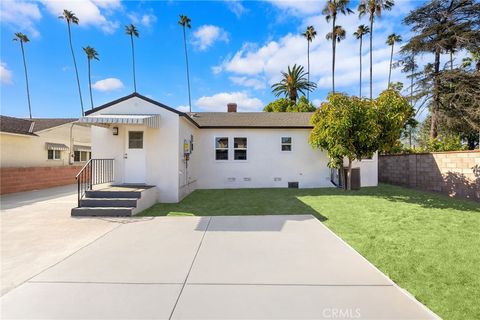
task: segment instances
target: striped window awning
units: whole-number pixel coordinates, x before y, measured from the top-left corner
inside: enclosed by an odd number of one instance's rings
[[[54,143],[48,143],[47,141],[46,145],[46,149],[49,150],[61,150],[59,151],[69,150],[69,147],[64,144]]]
[[[74,151],[86,151],[90,152],[91,151],[91,147],[90,146],[78,145],[74,145]]]
[[[83,123],[104,125],[111,124],[143,125],[153,128],[160,128],[160,115],[141,115],[137,114],[121,115],[117,114],[113,115],[104,115],[97,115],[87,116],[80,118],[78,122]]]

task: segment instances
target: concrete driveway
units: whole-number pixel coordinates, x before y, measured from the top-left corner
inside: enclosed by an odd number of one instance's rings
[[[437,317],[397,286],[311,215],[296,216],[191,217],[164,217],[148,219],[128,219],[129,223],[117,224],[108,232],[8,293],[1,298],[2,318],[95,319],[275,319],[353,319],[431,319]]]
[[[75,219],[70,218],[70,209],[76,205],[77,197],[77,185],[70,185],[35,191],[24,192],[1,196],[0,201],[0,220],[1,242],[0,248],[1,264],[1,291],[2,295],[54,264],[67,257],[84,246],[118,226],[122,220],[89,219],[91,218]]]

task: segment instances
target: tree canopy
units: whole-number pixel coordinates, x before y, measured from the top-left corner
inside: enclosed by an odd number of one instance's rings
[[[314,105],[310,102],[308,100],[305,96],[301,96],[297,103],[295,103],[289,99],[283,98],[278,99],[266,105],[263,110],[265,112],[314,112],[316,109]]]

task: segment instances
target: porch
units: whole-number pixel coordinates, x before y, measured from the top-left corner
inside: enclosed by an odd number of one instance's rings
[[[77,207],[71,210],[71,216],[133,216],[157,203],[158,195],[158,191],[157,187],[144,184],[114,184],[114,159],[91,159],[87,163],[76,176],[77,186]]]

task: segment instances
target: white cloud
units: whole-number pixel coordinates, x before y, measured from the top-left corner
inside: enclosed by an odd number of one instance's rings
[[[230,79],[233,83],[247,87],[250,87],[258,90],[260,89],[264,89],[266,86],[265,81],[259,79],[246,77],[245,76],[241,77],[235,76],[230,77]]]
[[[175,108],[175,109],[182,112],[189,112],[190,110],[189,106],[187,105],[181,105]]]
[[[257,98],[250,97],[247,93],[243,92],[224,92],[209,96],[204,96],[195,101],[195,105],[199,107],[202,111],[219,112],[225,112],[227,109],[227,103],[237,103],[239,111],[259,111],[263,106],[263,102]]]
[[[16,0],[9,0],[5,1],[1,1],[0,6],[0,23],[8,25],[16,32],[21,31],[34,38],[38,37],[40,35],[38,31],[35,26],[36,22],[41,19],[42,16],[37,3],[28,2]]]
[[[311,102],[314,106],[318,108],[322,102],[322,100],[320,99],[313,99]]]
[[[272,5],[284,11],[293,15],[300,16],[310,15],[315,14],[321,12],[325,4],[324,1],[315,1],[309,0],[305,1],[299,0],[268,0]]]
[[[231,12],[233,12],[237,17],[238,18],[242,16],[247,10],[243,5],[241,2],[241,0],[229,0],[225,1],[225,3]]]
[[[207,49],[211,46],[217,41],[222,41],[228,43],[229,40],[228,33],[223,29],[213,25],[201,25],[193,34],[193,45],[200,50],[203,51]]]
[[[121,89],[124,87],[122,81],[116,78],[105,78],[107,79],[100,80],[96,82],[92,85],[93,88],[99,91],[105,92],[110,91]]]
[[[98,27],[107,34],[113,33],[119,26],[118,21],[113,21],[108,17],[106,17],[105,13],[111,13],[112,10],[120,8],[119,4],[115,6],[118,1],[108,0],[106,3],[99,0],[67,0],[63,1],[53,0],[40,0],[42,2],[50,13],[57,17],[62,14],[63,10],[66,9],[72,11],[79,19],[79,26],[93,26]],[[103,13],[101,9],[105,10]]]
[[[121,7],[121,5],[120,0],[92,0],[97,6],[103,9],[120,9]]]
[[[157,17],[153,14],[149,13],[145,14],[133,13],[129,13],[128,16],[134,25],[135,24],[139,24],[147,28],[151,28],[156,21],[157,21]]]
[[[11,84],[12,82],[12,73],[10,69],[9,71],[7,64],[3,62],[0,62],[0,83],[5,84]]]
[[[299,64],[307,68],[307,44],[305,38],[298,33],[294,34],[290,33],[279,38],[268,41],[262,45],[246,43],[236,52],[218,65],[212,68],[213,73],[227,72],[230,77],[237,77],[230,80],[238,84],[242,77],[258,79],[265,79],[266,85],[270,85],[280,80],[282,71],[295,64]],[[356,15],[342,16],[337,21],[347,30],[347,38],[337,45],[335,81],[337,91],[345,91],[350,94],[359,94],[359,41],[352,35],[358,25],[365,22]],[[301,30],[312,23],[317,30],[317,36],[310,45],[310,60],[311,64],[310,79],[318,84],[318,91],[329,91],[331,87],[331,42],[325,39],[325,35],[331,26],[321,14],[305,18]],[[373,39],[373,70],[374,82],[379,84],[374,90],[374,96],[387,86],[390,52],[390,48],[384,43],[388,35],[393,32],[402,33],[405,39],[409,37],[405,28],[392,23],[387,18],[388,13],[385,13],[385,17],[376,21],[375,31]],[[363,54],[362,95],[368,95],[369,65],[368,36],[364,39]],[[401,73],[399,69],[393,69],[392,74],[392,81],[406,81],[405,75]],[[399,44],[395,48],[395,54],[398,59]]]

